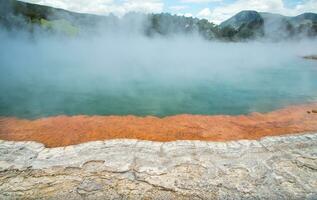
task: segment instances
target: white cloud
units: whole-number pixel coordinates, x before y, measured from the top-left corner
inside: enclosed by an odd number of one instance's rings
[[[185,13],[184,16],[187,17],[192,17],[194,16],[190,13]]]
[[[316,12],[317,10],[317,0],[312,0],[308,1],[308,2],[297,5],[295,8],[297,11],[302,13],[305,12]]]
[[[223,0],[180,0],[180,2],[185,3],[204,3],[215,2],[219,2]]]
[[[197,15],[197,17],[202,18],[206,18],[207,19],[211,17],[212,15],[212,13],[210,9],[208,8],[204,8],[204,9],[200,11]]]
[[[189,6],[181,5],[178,5],[174,6],[170,6],[169,9],[173,11],[180,11],[185,9]]]
[[[106,14],[113,13],[119,16],[121,16],[129,12],[135,11],[136,12],[153,13],[162,12],[164,4],[161,0],[124,0],[119,3],[112,0],[25,0],[23,1],[45,5],[60,8],[77,12],[87,13],[100,14]]]
[[[218,24],[234,15],[235,14],[243,10],[254,10],[262,12],[269,12],[278,13],[286,15],[295,15],[300,14],[304,12],[317,12],[317,0],[310,0],[305,2],[298,5],[293,8],[287,8],[283,2],[283,0],[238,0],[236,2],[222,6],[217,7],[213,9],[205,8],[201,10],[201,11],[197,13],[197,17],[201,18],[205,18],[217,24]]]
[[[193,17],[193,14],[191,13],[178,13],[175,15],[188,17]]]

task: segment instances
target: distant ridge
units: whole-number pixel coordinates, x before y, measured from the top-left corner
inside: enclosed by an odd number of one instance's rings
[[[268,18],[282,20],[286,20],[292,23],[293,25],[298,26],[301,24],[308,23],[317,23],[317,14],[315,13],[304,13],[294,17],[284,16],[280,14],[271,13],[267,12],[259,12],[252,10],[245,10],[247,11],[242,11],[233,16],[220,24],[220,27],[230,26],[236,29],[240,27],[242,24],[247,23],[245,24],[254,23],[261,23],[261,21],[265,22]]]
[[[230,26],[236,29],[238,29],[241,25],[245,24],[256,23],[261,24],[263,23],[263,19],[261,15],[256,11],[250,10],[245,10],[247,11],[242,11],[225,21],[220,24],[220,27],[223,27]]]
[[[168,13],[152,14],[129,13],[121,19],[113,15],[105,16],[77,13],[55,8],[13,0],[0,0],[0,29],[14,30],[15,29],[22,29],[31,33],[35,30],[43,30],[52,34],[56,33],[73,36],[87,32],[91,33],[96,31],[98,26],[101,25],[107,30],[111,30],[116,28],[125,29],[129,26],[129,30],[126,30],[127,35],[134,31],[139,31],[145,35],[151,37],[158,35],[165,36],[179,34],[188,34],[197,33],[207,40],[213,40],[236,41],[251,40],[261,38],[266,38],[275,40],[296,39],[304,37],[317,37],[317,14],[313,13],[304,13],[294,17],[282,16],[284,15],[248,10],[242,11],[233,16],[219,25],[218,26],[205,19],[201,19],[174,15]]]
[[[304,13],[294,17],[284,16],[280,14],[271,13],[265,12],[259,12],[251,10],[249,11],[242,11],[225,21],[218,26],[223,29],[231,30],[231,34],[232,33],[239,38],[250,38],[250,36],[255,36],[259,37],[261,36],[275,40],[288,39],[286,38],[309,37],[316,37],[317,33],[317,14],[313,13]],[[244,32],[248,34],[240,34]],[[247,30],[244,28],[247,27]]]

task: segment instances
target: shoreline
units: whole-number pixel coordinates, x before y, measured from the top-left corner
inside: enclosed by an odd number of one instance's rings
[[[47,147],[59,147],[73,145],[93,141],[120,139],[132,139],[165,142],[184,140],[219,141],[230,141],[244,139],[250,140],[259,139],[268,136],[276,136],[295,133],[305,133],[313,131],[317,131],[317,113],[313,112],[317,109],[317,103],[301,105],[291,106],[267,113],[251,113],[247,115],[232,116],[228,115],[182,115],[170,116],[162,118],[151,116],[143,117],[131,116],[87,116],[83,115],[73,116],[56,116],[31,120],[12,117],[0,117],[0,140],[19,141],[34,141],[42,143]]]
[[[317,60],[317,55],[308,55],[310,56],[306,56],[302,57],[305,59],[312,60]]]

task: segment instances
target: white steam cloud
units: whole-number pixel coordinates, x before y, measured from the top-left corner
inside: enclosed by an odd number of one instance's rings
[[[168,37],[146,37],[138,29],[131,31],[131,27],[114,30],[105,29],[101,27],[98,34],[89,34],[73,38],[50,35],[42,32],[34,33],[32,37],[24,32],[9,32],[1,31],[0,36],[0,82],[1,100],[0,115],[15,115],[36,117],[46,115],[69,114],[116,114],[165,115],[185,113],[202,114],[217,114],[221,113],[238,114],[256,111],[266,111],[282,106],[309,100],[315,100],[317,84],[315,76],[311,73],[315,64],[310,61],[303,60],[300,56],[317,53],[317,40],[306,40],[274,43],[261,41],[257,41],[245,43],[227,43],[207,41],[194,34],[190,35],[175,35]],[[280,98],[283,94],[286,98]]]

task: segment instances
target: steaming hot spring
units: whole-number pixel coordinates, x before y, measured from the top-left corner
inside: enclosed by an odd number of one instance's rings
[[[35,41],[19,38],[2,40],[1,48],[0,99],[0,139],[17,140],[32,140],[41,142],[50,147],[81,143],[87,141],[120,138],[130,138],[160,141],[183,140],[191,139],[220,141],[238,139],[254,139],[269,135],[277,135],[317,130],[317,77],[317,61],[305,59],[301,57],[317,52],[317,46],[315,41],[269,43],[268,42],[231,43],[206,42],[194,37],[160,38],[128,37],[107,37],[65,40],[46,37]]]

